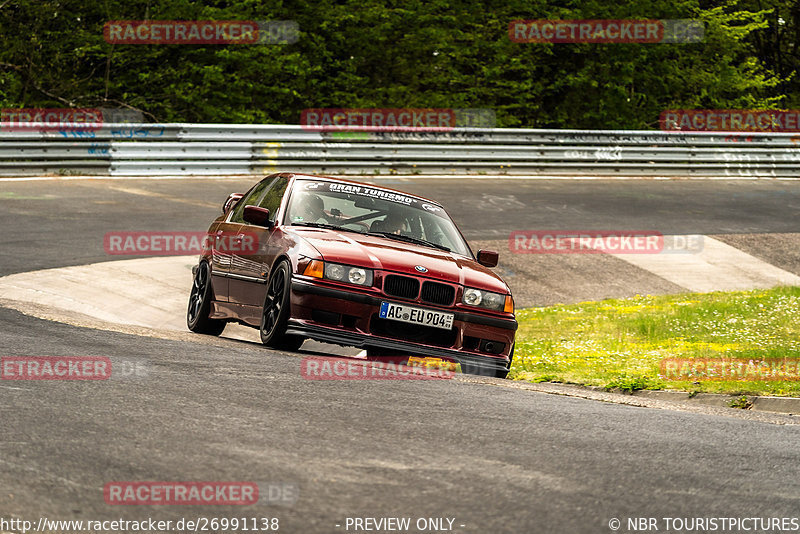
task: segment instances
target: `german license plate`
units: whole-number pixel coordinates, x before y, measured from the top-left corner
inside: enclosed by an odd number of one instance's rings
[[[393,303],[387,302],[381,302],[379,317],[385,319],[393,320],[407,323],[433,327],[445,330],[451,330],[455,314],[442,312]]]

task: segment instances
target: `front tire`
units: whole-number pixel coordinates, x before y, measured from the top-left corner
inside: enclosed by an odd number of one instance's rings
[[[273,272],[269,280],[265,301],[262,313],[260,331],[261,340],[264,345],[277,349],[295,351],[302,345],[304,338],[294,335],[287,335],[286,332],[290,311],[291,271],[288,261],[283,260]]]
[[[202,261],[198,266],[194,279],[192,289],[190,294],[187,312],[187,326],[192,332],[209,335],[219,336],[225,328],[226,322],[222,320],[214,319],[209,318],[212,296],[210,268],[207,262]]]

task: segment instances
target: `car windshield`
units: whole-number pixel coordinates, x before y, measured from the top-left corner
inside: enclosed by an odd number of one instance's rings
[[[365,185],[309,180],[296,180],[283,224],[337,228],[365,234],[376,234],[392,239],[449,251],[472,258],[470,250],[453,222],[441,206],[406,195]]]

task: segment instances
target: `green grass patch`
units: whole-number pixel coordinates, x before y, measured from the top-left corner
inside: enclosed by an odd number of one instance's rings
[[[800,287],[781,287],[767,290],[648,296],[519,310],[516,317],[519,322],[514,359],[508,378],[535,382],[550,381],[615,388],[631,391],[639,389],[664,389],[744,395],[800,396],[800,380],[767,381],[757,380],[667,380],[661,372],[661,361],[666,358],[772,361],[788,359],[800,360]]]

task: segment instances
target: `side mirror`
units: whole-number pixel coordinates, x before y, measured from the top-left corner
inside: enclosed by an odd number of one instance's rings
[[[489,250],[479,250],[477,254],[477,259],[478,263],[484,266],[489,267],[496,267],[499,260],[499,256],[498,252]]]
[[[268,228],[272,226],[272,222],[269,220],[270,214],[268,209],[250,205],[244,207],[243,217],[244,221],[248,223]]]
[[[234,193],[229,195],[225,202],[223,204],[222,209],[222,213],[224,214],[228,213],[229,210],[233,208],[244,195],[240,193]]]

